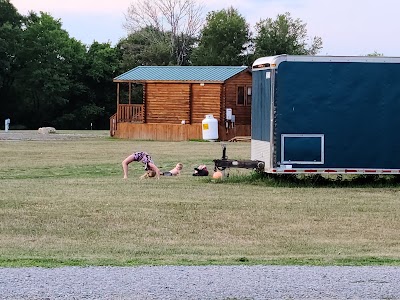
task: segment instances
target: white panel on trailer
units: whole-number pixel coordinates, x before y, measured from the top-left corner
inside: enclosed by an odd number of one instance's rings
[[[252,139],[251,142],[251,160],[262,161],[265,163],[265,169],[267,169],[272,168],[271,163],[270,142],[257,140]]]

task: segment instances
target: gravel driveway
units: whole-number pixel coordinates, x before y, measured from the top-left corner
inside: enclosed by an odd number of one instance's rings
[[[145,266],[141,267],[67,267],[50,269],[42,268],[0,268],[0,299],[225,299],[315,299],[400,299],[400,267],[335,267],[257,266],[161,266],[154,267]]]

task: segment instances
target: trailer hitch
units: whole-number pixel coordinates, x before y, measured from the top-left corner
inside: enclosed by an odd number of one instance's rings
[[[214,162],[214,171],[224,171],[229,168],[238,168],[253,169],[259,172],[260,172],[264,171],[265,163],[261,161],[253,160],[229,160],[227,155],[226,154],[226,144],[222,143],[224,144],[221,144],[222,150],[222,158],[213,160]]]

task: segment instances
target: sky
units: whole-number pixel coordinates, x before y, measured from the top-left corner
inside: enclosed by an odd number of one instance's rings
[[[251,31],[255,32],[254,26],[259,20],[269,18],[276,19],[277,15],[289,12],[293,19],[300,19],[306,26],[308,37],[320,36],[324,46],[318,54],[325,55],[353,56],[370,54],[375,52],[388,56],[400,56],[400,0],[199,0],[204,7],[204,16],[208,12],[235,7],[250,25]],[[128,33],[123,26],[129,6],[138,0],[16,0],[10,0],[21,14],[26,15],[29,11],[40,12],[47,12],[56,19],[60,19],[65,30],[73,37],[88,45],[94,42],[110,42],[113,46],[122,38],[126,37]]]

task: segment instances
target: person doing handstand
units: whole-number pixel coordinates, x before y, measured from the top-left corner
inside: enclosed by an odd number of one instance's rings
[[[181,170],[183,169],[183,165],[182,163],[178,163],[173,169],[167,172],[160,173],[163,175],[166,176],[175,176],[180,175]]]
[[[151,157],[148,153],[144,152],[136,152],[130,155],[122,161],[122,164],[124,179],[128,179],[128,165],[132,162],[134,161],[141,162],[145,165],[145,169],[146,171],[151,170],[155,172],[158,180],[160,177],[160,172],[159,168],[155,165]]]

